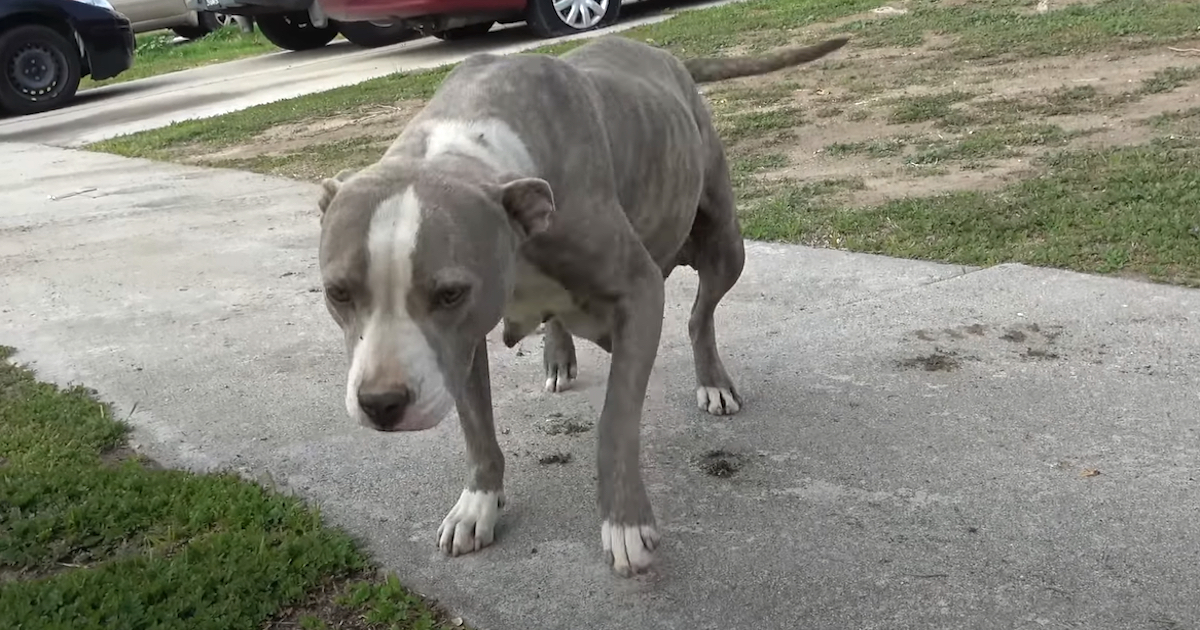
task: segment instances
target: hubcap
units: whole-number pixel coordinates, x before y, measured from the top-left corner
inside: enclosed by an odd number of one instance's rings
[[[57,52],[39,43],[29,43],[18,49],[10,59],[7,70],[8,77],[12,86],[28,100],[35,101],[52,94],[61,82],[65,64]]]
[[[554,7],[557,14],[564,23],[572,28],[581,30],[596,26],[602,20],[611,2],[620,0],[554,0]]]

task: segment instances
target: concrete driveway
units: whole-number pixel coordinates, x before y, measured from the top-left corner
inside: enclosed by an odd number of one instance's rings
[[[166,463],[204,469],[229,467],[300,493],[323,506],[325,515],[366,539],[381,563],[484,630],[548,628],[777,629],[1199,628],[1200,614],[1200,291],[1013,265],[976,269],[788,246],[750,244],[746,274],[718,311],[719,341],[748,403],[742,414],[722,421],[695,410],[686,323],[696,276],[681,269],[669,281],[666,324],[646,406],[643,443],[647,482],[665,537],[656,573],[640,580],[616,579],[602,563],[593,488],[594,432],[551,435],[547,422],[594,422],[602,399],[606,357],[582,342],[579,388],[557,396],[541,391],[540,339],[512,351],[492,339],[493,390],[509,471],[507,508],[495,547],[457,560],[438,555],[434,529],[459,492],[463,446],[454,420],[421,435],[385,435],[351,425],[341,408],[344,361],[340,339],[322,304],[316,260],[315,186],[252,174],[174,166],[36,146],[0,144],[0,192],[0,343],[11,345],[46,378],[87,383],[130,415],[142,447]],[[538,457],[560,451],[574,456],[567,465],[540,465]]]
[[[626,6],[620,23],[607,29],[554,40],[538,39],[523,25],[494,30],[485,37],[447,43],[431,37],[377,49],[363,49],[340,40],[315,51],[281,52],[98,88],[81,93],[71,106],[33,116],[0,118],[0,141],[25,141],[64,147],[76,147],[116,136],[162,127],[181,120],[211,117],[257,105],[354,84],[384,75],[451,64],[479,51],[505,54],[530,49],[554,42],[593,37],[668,19],[676,14],[665,10],[699,10],[734,1],[722,0],[704,2],[651,0]]]

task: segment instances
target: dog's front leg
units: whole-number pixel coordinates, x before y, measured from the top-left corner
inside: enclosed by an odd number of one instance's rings
[[[445,552],[455,556],[481,549],[493,542],[495,525],[505,501],[503,490],[504,458],[495,436],[486,340],[480,339],[474,350],[470,371],[457,401],[457,407],[466,445],[469,468],[465,485],[460,497],[443,521],[438,530],[439,547]]]
[[[664,304],[664,286],[660,271],[647,256],[630,290],[616,305],[612,338],[612,357],[605,400],[598,427],[598,497],[602,520],[602,546],[611,565],[618,574],[627,577],[648,569],[659,539],[656,523],[640,470],[640,425],[644,401],[661,334]]]

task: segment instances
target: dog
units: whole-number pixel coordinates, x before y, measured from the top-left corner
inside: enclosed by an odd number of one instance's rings
[[[695,268],[700,282],[688,324],[694,359],[697,407],[712,415],[736,414],[744,403],[717,350],[713,311],[742,274],[744,251],[725,151],[697,84],[769,72],[819,59],[848,43],[845,37],[759,56],[681,60],[663,50],[625,38],[605,35],[560,57],[538,54],[472,55],[450,72],[423,110],[410,121],[378,161],[358,171],[348,169],[322,182],[319,257],[327,310],[343,332],[349,363],[344,403],[351,419],[380,432],[430,429],[456,408],[468,453],[464,490],[437,530],[438,547],[455,557],[491,545],[503,501],[504,458],[495,436],[486,337],[502,321],[504,343],[510,348],[544,324],[545,390],[560,393],[578,376],[573,336],[592,341],[611,355],[606,394],[597,427],[598,495],[602,548],[613,571],[626,577],[646,571],[661,538],[640,471],[640,427],[643,404],[662,329],[665,280],[677,265]]]

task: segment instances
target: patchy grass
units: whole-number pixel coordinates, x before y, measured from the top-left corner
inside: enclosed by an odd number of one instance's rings
[[[279,101],[204,120],[182,121],[160,129],[150,130],[92,144],[89,149],[136,157],[171,159],[181,151],[192,154],[198,145],[205,150],[215,150],[241,143],[275,126],[343,114],[394,103],[399,100],[428,98],[453,67],[449,65],[430,70],[397,74],[326,92]],[[790,40],[794,29],[868,10],[877,6],[875,0],[757,0],[702,10],[684,11],[671,20],[634,29],[622,35],[650,42],[686,56],[717,54],[726,47],[741,43],[750,35],[762,42],[784,43]],[[584,42],[558,42],[532,52],[561,54]]]
[[[1200,214],[1200,181],[1193,175],[1200,166],[1200,142],[1160,141],[1143,146],[1059,153],[1044,160],[1045,174],[993,192],[965,192],[901,199],[866,208],[826,205],[803,187],[778,194],[744,214],[743,225],[747,237],[836,247],[901,257],[928,259],[968,265],[989,265],[1010,261],[1097,273],[1131,272],[1166,281],[1200,287]]]
[[[962,91],[955,90],[936,94],[898,98],[893,101],[894,106],[888,118],[888,122],[892,124],[910,124],[944,118],[952,114],[952,105],[972,99],[974,95]]]
[[[752,0],[683,14],[624,33],[685,57],[747,53],[849,32],[851,45],[830,59],[792,70],[703,86],[730,157],[731,175],[745,213],[748,236],[975,264],[1013,260],[1099,272],[1133,271],[1164,280],[1195,283],[1195,264],[1184,254],[1194,237],[1174,220],[1192,212],[1185,178],[1156,181],[1152,175],[1191,169],[1200,117],[1187,99],[1189,86],[1200,78],[1200,66],[1162,53],[1165,45],[1200,46],[1200,3],[1177,0],[1106,0],[1062,6],[1038,15],[1031,0],[908,0],[906,15],[873,15],[877,0]],[[450,71],[446,68],[393,76],[350,87],[107,141],[91,147],[120,154],[246,169],[312,180],[374,161],[390,137]],[[554,42],[535,51],[560,55],[584,42]],[[1131,202],[1140,195],[1160,201],[1156,211]],[[1119,235],[1145,226],[1159,236]],[[1081,198],[1107,209],[1091,216]],[[394,110],[380,119],[379,108]]]
[[[789,106],[776,109],[735,113],[722,117],[718,122],[718,130],[723,138],[729,140],[735,140],[768,136],[774,136],[778,139],[782,134],[802,124],[804,120],[802,112],[798,108]]]
[[[959,61],[1021,59],[1088,53],[1120,49],[1136,50],[1195,37],[1196,24],[1200,22],[1200,5],[1182,0],[1102,0],[1096,3],[1069,5],[1040,15],[1030,10],[1034,3],[1026,0],[989,0],[982,2],[945,3],[940,0],[912,0],[906,5],[911,9],[907,15],[891,19],[864,19],[842,26],[838,29],[856,36],[857,45],[911,48],[925,44],[930,37],[949,37],[953,39],[938,48]]]
[[[117,630],[139,628],[206,630],[266,628],[292,614],[294,605],[317,601],[326,618],[351,622],[343,628],[436,628],[443,622],[437,612],[391,579],[372,577],[368,561],[347,534],[323,524],[319,512],[298,501],[228,474],[198,474],[164,469],[133,455],[123,445],[129,427],[112,417],[112,409],[81,387],[63,389],[36,381],[32,373],[8,362],[13,350],[0,347],[0,571],[0,628],[56,628]],[[307,613],[307,627],[326,627],[320,614]]]
[[[115,77],[102,81],[95,81],[85,76],[80,85],[81,90],[103,85],[110,85],[197,67],[280,51],[256,30],[252,33],[242,33],[239,28],[231,26],[213,32],[202,38],[176,44],[174,32],[162,31],[141,34],[136,37],[135,59],[132,67]]]
[[[280,125],[341,115],[351,112],[363,112],[372,108],[405,100],[429,98],[452,67],[444,66],[434,70],[382,77],[351,86],[311,95],[269,103],[209,119],[182,121],[163,128],[119,137],[89,145],[89,149],[133,157],[169,159],[177,155],[171,149],[182,149],[189,153],[201,147],[206,150],[214,150],[241,144],[267,130]]]

